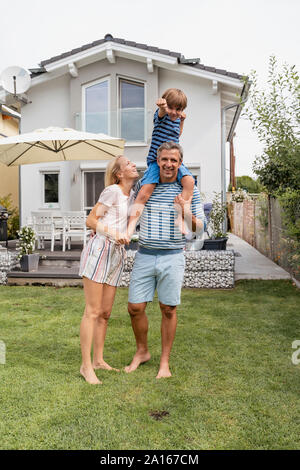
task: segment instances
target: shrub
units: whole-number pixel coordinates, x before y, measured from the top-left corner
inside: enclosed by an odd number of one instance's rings
[[[8,239],[16,239],[17,237],[17,233],[19,229],[19,210],[15,207],[13,205],[11,193],[7,195],[2,197],[0,197],[0,205],[4,206],[8,211],[9,213],[9,217],[7,222],[8,230]]]

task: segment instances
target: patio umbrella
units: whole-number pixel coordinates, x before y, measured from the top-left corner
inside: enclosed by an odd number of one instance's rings
[[[123,153],[125,140],[112,137],[102,134],[97,134],[66,128],[50,127],[45,129],[39,129],[29,133],[26,133],[0,139],[0,162],[8,166],[12,166],[45,162],[77,160],[106,160],[117,156]]]

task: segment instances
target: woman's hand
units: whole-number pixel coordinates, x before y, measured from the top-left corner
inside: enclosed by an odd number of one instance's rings
[[[125,232],[126,233],[118,232],[117,230],[115,237],[116,242],[119,244],[126,244],[126,245],[130,243],[130,239],[127,233]]]

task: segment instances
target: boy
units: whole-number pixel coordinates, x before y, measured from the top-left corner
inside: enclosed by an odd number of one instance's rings
[[[154,127],[152,135],[151,143],[147,159],[148,168],[144,174],[141,183],[141,188],[135,201],[134,208],[130,217],[128,225],[128,234],[130,238],[134,231],[138,219],[142,212],[143,208],[151,195],[155,187],[159,182],[159,168],[157,164],[157,150],[164,142],[171,141],[179,144],[179,138],[183,130],[184,121],[186,117],[184,110],[187,105],[187,98],[183,91],[173,88],[166,90],[160,99],[156,103],[158,107],[154,115]],[[189,204],[193,196],[194,184],[194,179],[191,173],[182,163],[178,171],[178,181],[182,186],[182,197]],[[188,233],[179,210],[179,214],[175,222],[181,232],[184,234]]]

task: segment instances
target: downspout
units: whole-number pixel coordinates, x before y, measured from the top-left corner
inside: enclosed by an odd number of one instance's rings
[[[221,199],[222,203],[226,204],[226,141],[232,139],[234,129],[237,123],[237,120],[240,114],[242,107],[242,105],[246,103],[248,96],[248,91],[252,82],[247,81],[245,85],[241,95],[242,99],[240,103],[233,103],[229,105],[224,106],[221,110],[221,189]],[[230,138],[226,139],[226,122],[225,120],[226,116],[226,112],[234,107],[241,108],[238,109],[234,119],[235,123],[234,127],[232,126],[229,134]],[[226,233],[227,229],[227,219],[225,216],[223,223],[223,232]]]

